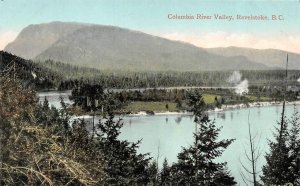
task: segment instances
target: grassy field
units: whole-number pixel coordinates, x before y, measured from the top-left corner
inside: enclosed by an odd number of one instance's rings
[[[176,107],[176,103],[174,102],[165,102],[167,101],[161,102],[147,102],[137,101],[131,103],[122,110],[126,113],[127,112],[135,113],[141,111],[160,112],[168,112],[166,111],[175,112],[179,110]],[[216,95],[207,94],[203,94],[204,101],[208,104],[215,102],[215,99]],[[168,109],[167,107],[166,105],[168,105]]]
[[[175,112],[179,110],[176,107],[176,103],[172,102],[146,102],[136,101],[138,102],[133,102],[129,104],[129,105],[124,108],[125,112],[129,112],[134,113],[141,111],[145,111],[162,112],[167,112],[165,111]],[[166,104],[167,106],[168,104],[168,110],[167,108]]]
[[[166,111],[172,112],[176,112],[181,111],[177,108],[176,107],[176,103],[174,102],[168,101],[154,102],[136,101],[130,103],[126,106],[117,112],[124,113],[137,113],[141,111],[150,112],[168,112]],[[213,104],[215,101],[216,96],[219,100],[222,97],[218,95],[206,93],[207,94],[202,94],[204,100],[206,104]],[[259,98],[258,96],[250,95],[246,95],[245,97],[250,101],[271,101],[273,100],[269,97],[265,97],[263,96]],[[73,107],[71,111],[76,114],[78,115],[83,112],[79,107]]]
[[[268,97],[265,97],[263,96],[259,98],[258,96],[248,95],[244,96],[250,100],[248,101],[272,101],[272,98]]]
[[[215,102],[215,97],[219,98],[220,96],[215,95],[211,94],[204,94],[202,95],[204,100],[204,101],[206,104],[210,104]]]

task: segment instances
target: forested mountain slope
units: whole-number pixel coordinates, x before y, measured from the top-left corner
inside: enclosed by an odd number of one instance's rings
[[[26,86],[28,86],[32,87],[36,89],[52,89],[58,86],[58,85],[62,79],[62,76],[61,76],[57,73],[41,65],[33,62],[29,60],[26,60],[22,58],[3,51],[0,51],[0,72],[1,74],[6,76],[10,76],[14,78],[20,79],[22,83]]]
[[[107,70],[140,71],[195,71],[218,70],[238,70],[269,69],[266,65],[257,63],[243,56],[237,56],[227,57],[211,53],[202,48],[186,43],[166,39],[140,32],[113,26],[109,26],[74,23],[53,22],[47,24],[31,25],[23,30],[19,35],[16,40],[8,45],[5,50],[19,55],[23,57],[41,61],[49,59],[66,63]]]

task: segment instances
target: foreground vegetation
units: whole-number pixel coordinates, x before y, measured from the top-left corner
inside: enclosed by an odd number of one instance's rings
[[[215,170],[210,170],[206,160],[194,165],[187,162],[199,160],[193,159],[187,161],[181,156],[189,156],[188,154],[193,152],[188,149],[184,149],[179,156],[180,161],[170,167],[166,164],[163,173],[159,173],[157,166],[155,162],[151,163],[151,158],[146,154],[138,154],[137,150],[139,142],[133,143],[118,140],[118,136],[123,123],[119,120],[115,119],[110,110],[115,108],[109,103],[106,108],[107,115],[100,123],[97,130],[87,131],[85,123],[81,121],[70,122],[71,117],[62,100],[62,110],[57,110],[49,107],[47,100],[41,105],[37,104],[38,101],[33,91],[23,88],[18,81],[12,78],[2,77],[0,97],[1,111],[1,176],[0,181],[2,185],[63,185],[67,184],[76,185],[145,185],[186,184],[200,182],[211,184],[220,183],[224,185],[235,185],[233,179],[225,169],[223,164],[216,164]],[[211,154],[209,151],[220,148],[226,148],[232,141],[225,141],[224,147],[222,142],[205,153]],[[214,130],[215,126],[208,119],[201,121],[198,118],[197,122],[202,123]],[[205,105],[202,98],[194,104]],[[199,153],[197,159],[208,156],[204,154]],[[203,144],[200,141],[195,143],[201,148]],[[185,171],[188,165],[193,172]],[[218,130],[216,130],[214,135],[218,136]],[[229,179],[229,180],[223,183],[223,179]],[[107,102],[111,103],[109,96]],[[219,152],[216,157],[222,155]],[[215,158],[213,156],[209,162]]]
[[[218,139],[220,130],[208,117],[206,111],[213,106],[236,101],[280,99],[280,92],[270,92],[268,88],[254,88],[257,94],[246,96],[233,94],[229,91],[209,90],[205,92],[200,89],[192,91],[182,90],[171,90],[127,91],[111,92],[98,82],[75,81],[72,97],[75,103],[75,107],[86,112],[101,112],[103,117],[98,126],[93,126],[92,130],[87,130],[88,126],[82,119],[73,121],[70,111],[62,100],[60,110],[50,108],[47,99],[42,105],[38,103],[37,97],[29,84],[24,81],[24,77],[30,76],[32,68],[21,63],[18,68],[14,62],[8,68],[2,69],[0,81],[0,143],[1,147],[0,158],[0,185],[184,185],[227,186],[236,185],[234,178],[230,173],[225,162],[217,162],[216,160],[230,144],[234,143],[234,139]],[[184,147],[178,155],[178,161],[170,164],[165,159],[162,170],[158,169],[157,163],[147,154],[138,153],[140,141],[133,143],[123,140],[119,140],[120,129],[123,125],[122,121],[114,117],[115,112],[136,103],[135,108],[146,102],[150,105],[148,109],[155,107],[168,110],[184,109],[193,113],[196,130],[194,137],[194,143],[188,147]],[[275,140],[269,142],[270,151],[265,156],[267,162],[263,169],[261,179],[255,176],[255,172],[245,170],[256,179],[244,180],[250,185],[282,185],[288,183],[300,185],[300,114],[295,110],[292,117],[287,119],[283,110],[281,118],[274,133]],[[32,81],[43,86],[48,80],[32,76]],[[293,99],[294,93],[286,94],[286,99]],[[19,76],[16,68],[25,70]],[[40,68],[40,76],[43,77],[43,68]],[[50,72],[46,77],[52,78]],[[112,82],[119,82],[113,78]],[[269,95],[278,95],[275,98]]]
[[[70,116],[63,102],[61,111],[54,108],[49,108],[46,100],[43,105],[38,105],[37,99],[34,92],[23,88],[18,82],[10,78],[2,78],[1,83],[0,95],[1,137],[1,176],[0,181],[1,185],[144,185],[150,181],[149,163],[150,159],[147,155],[137,153],[138,143],[132,143],[118,140],[119,130],[122,125],[121,120],[115,120],[113,115],[109,114],[106,119],[102,121],[98,132],[91,136],[83,121],[75,121],[71,123]]]

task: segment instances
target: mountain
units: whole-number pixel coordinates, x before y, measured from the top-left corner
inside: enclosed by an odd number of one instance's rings
[[[52,59],[66,63],[106,70],[139,71],[193,71],[216,70],[237,70],[268,69],[269,67],[265,64],[255,61],[250,57],[239,55],[225,56],[214,51],[212,52],[206,49],[200,48],[190,44],[176,41],[169,40],[144,33],[127,29],[111,26],[106,26],[89,24],[75,23],[52,22],[52,23],[33,25],[24,28],[15,41],[7,45],[5,50],[11,52],[27,59],[40,60]]]
[[[249,48],[233,47],[227,47],[225,48],[214,48],[206,49],[206,51],[211,53],[228,57],[241,56],[243,56],[252,61],[257,63],[264,64],[270,67],[277,68],[286,68],[286,63],[287,53],[289,58],[288,68],[291,69],[295,69],[300,70],[300,54],[279,50],[273,49],[253,49]]]
[[[16,40],[6,46],[4,50],[13,53],[26,59],[32,59],[56,42],[61,38],[89,24],[69,23],[53,22],[49,24],[44,24],[30,25],[23,29],[17,37]]]
[[[74,32],[59,40],[35,58],[39,60],[51,59],[68,63],[92,67],[96,67],[100,69],[121,70],[149,70],[153,71],[162,70],[186,70],[184,71],[200,70],[233,69],[237,67],[240,69],[257,68],[266,68],[262,65],[253,63],[245,58],[240,56],[230,57],[225,57],[208,53],[204,50],[188,44],[172,41],[158,37],[153,36],[140,32],[133,31],[116,27],[92,25],[94,26],[85,27]]]

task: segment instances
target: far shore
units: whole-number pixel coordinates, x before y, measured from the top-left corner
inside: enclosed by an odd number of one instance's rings
[[[252,102],[247,104],[243,103],[228,105],[225,104],[220,107],[222,108],[216,108],[213,110],[208,110],[208,113],[217,112],[224,112],[224,111],[240,109],[258,107],[279,106],[283,106],[283,102],[277,102],[274,101],[270,102]],[[145,116],[158,115],[156,116],[173,115],[183,115],[188,116],[193,114],[190,112],[185,111],[179,112],[154,112],[154,114],[148,114],[148,113],[144,111],[141,111],[137,113],[130,114],[124,115],[127,116],[132,117]],[[286,101],[286,105],[300,105],[300,100],[296,100],[298,101],[290,101],[292,102]]]
[[[243,103],[227,105],[225,104],[220,107],[222,108],[217,108],[208,110],[207,112],[210,113],[223,112],[231,110],[245,109],[248,108],[261,107],[278,106],[282,106],[284,102],[276,102],[274,101],[268,102],[264,101],[266,102],[257,102]],[[135,113],[129,114],[121,114],[118,116],[132,117],[151,116],[166,116],[171,115],[190,116],[194,114],[191,112],[183,111],[175,112],[165,111],[159,112],[161,111],[155,111],[150,113],[145,111],[140,111]],[[91,115],[86,115],[74,115],[74,118],[81,119],[94,117]],[[300,105],[300,100],[296,100],[298,101],[286,101],[286,105]]]

